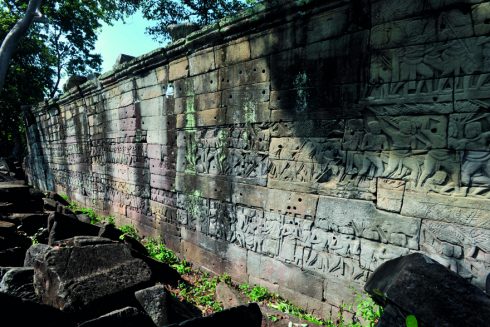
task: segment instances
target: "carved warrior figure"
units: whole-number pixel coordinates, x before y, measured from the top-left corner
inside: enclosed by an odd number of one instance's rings
[[[383,163],[378,152],[373,151],[387,150],[389,146],[387,137],[382,132],[381,127],[378,121],[371,121],[367,123],[370,131],[365,134],[360,148],[364,151],[364,157],[362,167],[359,172],[359,177],[366,175],[372,170],[374,170],[369,174],[373,177],[378,177],[383,175],[384,169]]]

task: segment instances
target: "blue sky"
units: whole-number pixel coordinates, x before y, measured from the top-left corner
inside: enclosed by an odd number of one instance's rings
[[[100,53],[103,59],[102,72],[106,72],[111,70],[119,54],[123,53],[128,55],[137,56],[141,55],[163,46],[152,39],[149,35],[145,33],[145,27],[151,24],[143,18],[140,12],[126,19],[124,23],[120,21],[116,22],[111,26],[104,24],[99,34],[98,40],[95,46],[96,52]]]

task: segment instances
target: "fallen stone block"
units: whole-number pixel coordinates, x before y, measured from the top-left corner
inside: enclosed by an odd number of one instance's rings
[[[88,321],[86,321],[79,325],[79,327],[105,327],[109,326],[126,327],[153,327],[155,326],[150,318],[145,314],[136,308],[132,307],[125,307],[125,308],[117,310]]]
[[[15,213],[5,218],[18,226],[18,230],[23,232],[28,235],[32,235],[36,233],[39,229],[47,227],[48,214],[30,213]]]
[[[179,301],[173,296],[161,285],[158,285],[135,292],[135,296],[138,301],[146,312],[151,318],[156,326],[162,327],[172,323],[178,323],[193,318],[201,316],[201,312],[195,307],[190,304]]]
[[[48,244],[50,245],[57,241],[70,238],[77,236],[97,236],[100,228],[97,226],[81,222],[77,219],[57,212],[54,212],[49,215],[48,220],[48,225],[49,235]]]
[[[35,262],[39,260],[43,260],[44,255],[52,249],[52,247],[48,245],[39,243],[31,246],[26,252],[24,262],[24,267],[33,267]]]
[[[389,310],[389,316],[383,326],[396,326],[391,323],[398,321],[405,321],[406,316],[411,315],[415,316],[420,325],[431,326],[487,326],[490,319],[490,299],[484,292],[461,277],[423,254],[417,253],[391,260],[381,265],[370,277],[365,286],[365,290],[371,295],[376,302],[384,306],[393,306]],[[397,318],[397,314],[402,316]]]
[[[148,285],[151,278],[151,270],[145,262],[132,256],[129,248],[123,244],[99,237],[86,237],[81,236],[57,242],[44,256],[43,260],[39,260],[34,263],[34,287],[42,302],[66,312],[86,312],[93,309],[96,314],[102,304],[106,310],[111,308],[116,309],[134,298],[133,292]]]
[[[110,239],[116,241],[120,240],[121,235],[123,235],[123,232],[111,224],[105,224],[100,228],[98,236]]]
[[[10,269],[4,274],[0,283],[0,293],[3,293],[20,298],[24,300],[28,300],[36,302],[38,298],[34,290],[33,279],[34,271],[32,267],[16,267]]]

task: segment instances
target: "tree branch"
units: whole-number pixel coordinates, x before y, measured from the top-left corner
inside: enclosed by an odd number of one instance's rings
[[[36,18],[41,18],[40,7],[43,0],[30,0],[28,6],[27,10],[22,18],[18,20],[14,26],[4,39],[0,48],[0,91],[2,91],[11,58],[21,39],[24,37],[33,21]]]

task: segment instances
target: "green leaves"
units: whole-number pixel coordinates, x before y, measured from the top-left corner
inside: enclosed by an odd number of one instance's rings
[[[170,24],[180,23],[186,21],[190,21],[202,26],[212,23],[225,17],[233,15],[244,9],[249,8],[260,1],[257,0],[184,0],[180,1],[172,0],[141,0],[140,4],[143,15],[146,19],[157,22],[146,30],[156,41],[164,42],[169,40],[169,36],[167,28]]]
[[[418,323],[416,317],[413,315],[408,315],[406,318],[406,327],[418,327]]]

